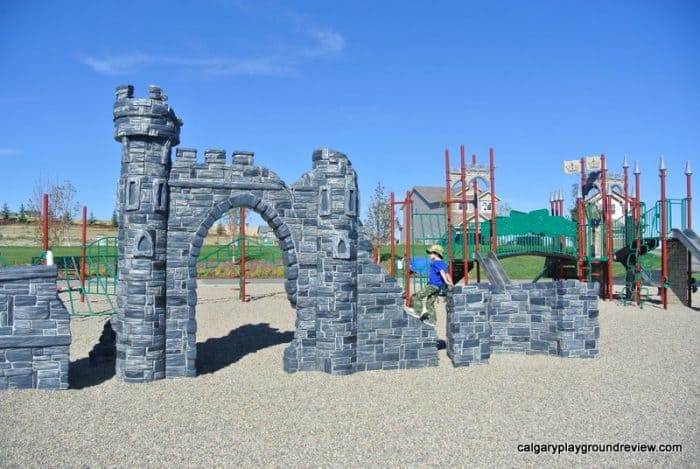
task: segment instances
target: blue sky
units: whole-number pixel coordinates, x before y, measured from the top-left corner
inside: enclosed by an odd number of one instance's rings
[[[561,160],[604,152],[617,167],[625,153],[642,163],[644,199],[658,199],[658,156],[663,153],[668,160],[670,196],[683,196],[685,161],[689,159],[700,173],[700,2],[692,1],[514,1],[510,2],[298,1],[43,2],[0,0],[0,203],[7,201],[14,210],[27,199],[36,178],[70,179],[78,189],[78,198],[102,218],[110,217],[119,170],[119,145],[112,140],[111,108],[116,84],[135,84],[137,96],[145,96],[148,84],[161,84],[183,121],[182,147],[255,150],[257,163],[269,167],[290,184],[311,167],[311,150],[325,145],[347,153],[358,171],[364,208],[377,181],[400,194],[414,185],[443,185],[443,150],[452,150],[456,166],[459,143],[486,161],[489,146],[496,148],[498,194],[515,209],[529,210],[547,206],[549,191],[560,188],[568,194],[575,178],[563,175]]]

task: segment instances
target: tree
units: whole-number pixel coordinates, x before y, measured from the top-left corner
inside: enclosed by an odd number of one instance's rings
[[[60,245],[66,243],[70,246],[69,232],[72,222],[80,209],[80,205],[75,197],[76,193],[76,189],[68,179],[61,184],[41,179],[38,179],[35,183],[33,191],[28,204],[31,210],[38,214],[42,214],[43,194],[48,194],[49,243],[54,246]],[[42,235],[42,230],[41,223],[37,223],[34,230],[35,238],[37,241],[41,241]]]
[[[227,232],[233,237],[234,235],[239,234],[240,236],[240,208],[233,208],[223,215],[221,219],[220,224],[225,224],[227,228]]]
[[[94,215],[94,212],[91,210],[87,221],[88,225],[94,225],[96,222],[97,221]]]
[[[3,205],[1,213],[2,217],[2,219],[6,221],[9,220],[10,216],[10,212],[8,204],[5,202]]]
[[[118,220],[117,211],[115,210],[114,209],[111,218],[111,223],[112,227],[118,227]]]
[[[512,210],[511,206],[506,202],[502,202],[497,205],[497,216],[509,216]]]
[[[18,216],[18,222],[22,224],[26,224],[28,221],[24,204],[22,202],[20,205]]]
[[[385,244],[389,242],[390,234],[390,211],[389,198],[387,197],[385,189],[381,182],[378,182],[373,194],[370,199],[367,216],[364,223],[367,232],[373,244],[377,245],[381,244]]]

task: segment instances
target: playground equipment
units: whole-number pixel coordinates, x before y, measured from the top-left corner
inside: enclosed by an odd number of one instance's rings
[[[691,171],[689,161],[686,167],[687,193],[684,199],[670,199],[666,197],[666,165],[662,156],[659,169],[660,185],[660,199],[648,208],[640,198],[640,170],[637,162],[634,167],[634,195],[629,194],[629,163],[625,156],[621,174],[613,174],[608,169],[605,155],[565,162],[566,173],[580,175],[579,192],[570,220],[564,216],[564,199],[560,190],[551,193],[549,210],[542,209],[527,213],[513,211],[507,216],[496,216],[493,150],[489,151],[489,168],[477,166],[475,156],[470,167],[465,164],[463,145],[459,172],[450,169],[449,151],[445,151],[446,181],[442,213],[414,213],[409,192],[404,202],[396,202],[391,194],[391,243],[389,265],[391,274],[396,275],[397,260],[394,233],[395,206],[402,205],[404,212],[404,244],[405,248],[403,280],[409,299],[411,290],[423,285],[429,262],[424,255],[410,256],[412,252],[423,252],[422,245],[439,243],[445,247],[449,269],[456,282],[464,277],[464,285],[469,284],[469,272],[475,265],[477,270],[476,281],[480,282],[480,268],[484,268],[492,282],[506,285],[507,277],[497,259],[522,255],[541,256],[545,258],[544,268],[533,281],[546,276],[555,279],[577,279],[584,282],[599,282],[601,298],[612,300],[614,296],[614,263],[618,262],[625,268],[625,286],[620,298],[626,303],[633,302],[641,306],[658,292],[663,306],[668,307],[668,289],[686,294],[675,294],[684,304],[689,305],[693,286],[690,260],[695,250],[696,239],[691,228]],[[676,280],[673,287],[669,280],[669,237],[676,239],[687,251],[683,280]],[[480,221],[477,182],[488,179],[491,202],[491,218]],[[468,221],[466,191],[462,188],[472,188],[473,216]],[[445,233],[438,238],[414,238],[412,234],[417,226],[419,232]],[[659,280],[654,274],[656,248],[660,248],[661,271]],[[462,218],[455,221],[455,213],[460,213]],[[432,225],[431,231],[420,224]]]
[[[80,255],[56,256],[50,251],[49,238],[49,227],[50,223],[48,199],[48,194],[43,194],[41,219],[42,229],[42,255],[32,258],[32,265],[48,264],[57,266],[58,279],[62,280],[62,284],[57,287],[57,293],[67,295],[70,315],[74,317],[97,316],[109,316],[116,314],[117,274],[117,237],[101,237],[89,243],[87,241],[87,207],[83,206],[82,210]],[[97,299],[103,299],[105,303],[105,308],[95,309],[90,297]],[[84,313],[76,311],[76,301],[85,304],[88,312]]]
[[[200,254],[197,261],[198,274],[206,273],[222,265],[234,266],[238,268],[237,276],[239,283],[234,290],[239,292],[238,298],[243,302],[247,302],[249,298],[246,292],[246,287],[249,283],[247,279],[249,260],[266,262],[267,264],[283,266],[282,261],[282,252],[277,245],[263,244],[257,239],[246,235],[245,231],[246,217],[246,209],[240,207],[240,224],[238,236],[226,244],[220,246],[205,254]]]
[[[181,123],[159,87],[150,86],[148,98],[134,98],[132,86],[119,86],[114,107],[115,139],[122,145],[119,187],[118,313],[104,328],[102,337],[114,339],[116,377],[129,383],[196,375],[196,286],[196,265],[207,231],[231,208],[246,207],[259,213],[276,235],[283,253],[287,296],[297,313],[295,334],[282,359],[287,372],[316,370],[339,375],[368,370],[395,370],[438,365],[436,329],[403,312],[403,292],[394,279],[372,260],[372,246],[358,219],[357,176],[347,155],[325,148],[313,151],[311,168],[289,187],[273,171],[253,164],[253,153],[236,151],[228,164],[224,150],[207,150],[204,161],[198,163],[195,150],[179,149],[171,161],[172,147],[178,144]],[[574,280],[560,283],[518,286],[504,292],[512,301],[503,301],[504,294],[478,285],[449,294],[447,347],[456,366],[486,361],[492,349],[531,353],[544,353],[567,357],[592,357],[598,354],[597,300],[586,293],[592,286]],[[0,387],[67,388],[68,349],[71,339],[67,313],[56,296],[56,266],[0,268],[0,353],[6,365],[0,369]],[[586,295],[585,303],[565,305],[558,295]],[[501,322],[513,309],[515,302],[518,324]],[[496,222],[491,221],[492,252],[496,247]],[[48,359],[56,363],[54,373],[44,373]],[[32,316],[29,320],[15,321],[11,314]],[[404,212],[410,222],[411,210]],[[404,203],[410,206],[410,193]]]

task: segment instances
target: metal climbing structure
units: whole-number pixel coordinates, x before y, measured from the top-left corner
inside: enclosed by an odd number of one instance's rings
[[[485,268],[493,282],[500,276],[489,265],[493,260],[522,255],[532,255],[545,257],[544,267],[534,280],[545,277],[600,283],[600,297],[610,300],[617,296],[627,304],[633,303],[641,306],[652,297],[659,296],[664,307],[668,305],[669,278],[668,245],[674,229],[683,234],[683,242],[691,243],[698,239],[691,230],[691,170],[688,162],[685,172],[687,183],[686,197],[673,199],[666,197],[666,166],[662,156],[659,170],[661,199],[648,206],[640,199],[640,164],[634,166],[634,190],[630,192],[628,160],[625,156],[620,174],[609,171],[605,154],[565,162],[566,173],[580,175],[579,193],[570,217],[565,216],[564,199],[560,190],[550,195],[550,208],[525,213],[513,210],[508,216],[496,216],[495,179],[493,149],[489,153],[489,166],[479,166],[474,155],[471,166],[465,163],[464,146],[462,146],[460,171],[451,170],[449,152],[445,150],[446,184],[441,213],[420,213],[413,210],[410,191],[403,201],[397,201],[391,193],[391,221],[390,273],[395,276],[401,266],[407,296],[425,283],[429,262],[425,254],[425,245],[440,244],[444,247],[450,271],[456,282],[462,279],[468,285],[471,270],[475,267],[477,283],[481,280],[479,268]],[[397,255],[395,241],[395,209],[403,206],[405,230],[401,239],[405,252],[402,260]],[[489,220],[479,218],[478,180],[486,181],[491,201]],[[623,267],[624,286],[620,292],[614,286],[616,261]],[[689,288],[694,285],[690,263],[690,252],[697,252],[698,246],[688,246],[687,277]],[[414,237],[414,233],[444,233],[438,237]]]

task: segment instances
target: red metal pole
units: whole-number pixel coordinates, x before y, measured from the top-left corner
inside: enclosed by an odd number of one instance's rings
[[[390,194],[390,259],[389,272],[392,277],[395,277],[395,195],[393,191]]]
[[[685,173],[686,177],[686,207],[687,211],[686,220],[686,229],[692,229],[692,198],[691,181],[692,171],[689,159],[686,163]],[[688,289],[687,296],[688,302],[687,306],[692,307],[692,289],[690,281],[692,277],[692,254],[688,251],[687,267]]]
[[[628,174],[628,170],[629,166],[627,156],[625,156],[623,162],[623,181],[624,203],[624,221],[626,226],[627,221],[627,217],[629,210],[629,201]]]
[[[84,302],[85,299],[84,294],[85,289],[86,269],[86,250],[87,236],[86,232],[87,220],[87,207],[83,205],[82,214],[81,239],[81,249],[80,272],[80,282],[81,286],[80,301]]]
[[[246,287],[246,225],[246,211],[245,207],[241,207],[240,212],[240,223],[241,245],[241,253],[240,286],[240,298],[243,303],[247,302]]]
[[[406,237],[404,266],[405,284],[406,303],[409,307],[412,305],[410,276],[411,270],[411,246],[412,238],[411,234],[412,212],[412,207],[411,192],[407,191],[404,204],[405,220],[405,231]]]
[[[580,209],[581,231],[581,272],[583,280],[586,280],[585,261],[588,256],[588,242],[586,238],[588,233],[587,227],[587,223],[585,195],[583,191],[586,180],[586,164],[585,157],[580,158],[580,193],[581,205]]]
[[[603,291],[607,300],[612,300],[613,290],[613,279],[612,234],[612,218],[610,212],[610,197],[608,194],[607,180],[608,176],[608,169],[605,162],[605,153],[600,156],[600,162],[601,178],[600,187],[602,207],[603,223],[605,227],[604,249],[607,260],[605,264],[605,287]]]
[[[585,237],[586,233],[585,226],[586,221],[585,204],[582,194],[581,189],[579,189],[579,196],[577,200],[577,207],[578,242],[578,268],[579,280],[583,282],[586,281],[584,267],[584,255],[586,247],[586,242]]]
[[[662,302],[664,309],[668,309],[668,298],[666,285],[668,274],[668,263],[667,240],[667,218],[666,195],[666,167],[663,155],[661,158],[659,169],[661,197],[661,255],[662,259],[661,290]]]
[[[469,268],[468,261],[469,257],[468,238],[467,206],[466,191],[466,170],[465,149],[464,145],[461,145],[460,150],[460,176],[462,216],[462,238],[463,260],[464,284],[469,285]]]
[[[496,254],[497,246],[496,239],[496,210],[495,187],[495,175],[494,152],[493,148],[489,148],[490,180],[491,204],[491,219],[490,223],[491,231],[491,249],[494,254]]]
[[[635,162],[634,174],[635,184],[634,209],[633,212],[635,231],[635,239],[636,261],[635,267],[636,279],[634,289],[636,302],[639,306],[641,303],[641,283],[640,279],[641,266],[639,259],[641,252],[641,240],[642,236],[641,217],[640,186],[640,171],[638,162]]]
[[[453,242],[452,237],[451,201],[452,197],[450,174],[450,163],[449,150],[445,148],[445,162],[446,184],[445,188],[446,192],[446,202],[445,200],[446,207],[447,229],[447,240],[448,272],[451,276],[453,273],[453,250],[452,246]]]
[[[49,236],[48,232],[49,226],[49,212],[48,214],[49,206],[49,201],[48,194],[43,194],[42,199],[42,248],[44,252],[49,251]]]
[[[550,213],[553,217],[555,215],[554,206],[554,196],[553,192],[550,192],[550,201],[549,199],[550,207]]]
[[[480,200],[478,193],[478,181],[476,177],[472,181],[473,194],[474,200],[474,204],[475,236],[475,252],[481,252],[481,247],[480,249],[481,241],[480,226],[481,224],[479,212]],[[480,264],[476,263],[476,269],[477,283],[480,283]],[[472,154],[472,166],[475,166],[477,162],[477,158],[476,154]]]

